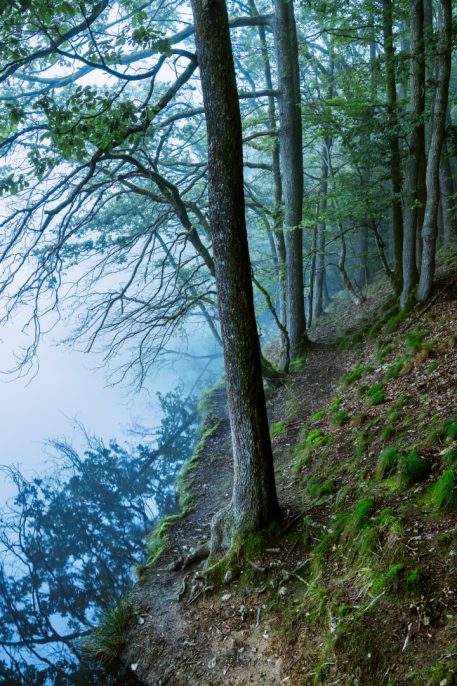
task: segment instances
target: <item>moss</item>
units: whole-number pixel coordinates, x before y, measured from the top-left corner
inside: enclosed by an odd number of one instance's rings
[[[447,512],[457,509],[457,476],[454,469],[449,469],[444,472],[431,489],[431,501],[434,508],[440,511]]]
[[[103,615],[98,626],[83,643],[83,649],[92,655],[107,662],[110,662],[119,657],[125,644],[128,631],[139,610],[133,605],[129,598],[122,599],[110,610]]]
[[[189,473],[196,468],[200,456],[204,449],[209,438],[216,432],[220,425],[221,421],[213,419],[201,433],[192,455],[184,465],[177,479],[176,484],[177,491],[180,510],[181,515],[187,514],[192,509],[192,498],[189,489]]]
[[[152,565],[162,554],[165,548],[168,539],[167,532],[173,522],[179,519],[180,515],[170,515],[157,523],[152,532],[148,537],[147,548],[148,555],[147,566]]]
[[[398,464],[398,480],[401,488],[408,488],[417,483],[419,483],[426,479],[429,474],[430,470],[429,466],[425,460],[413,449],[400,457]]]
[[[371,587],[371,592],[376,596],[382,592],[400,591],[402,586],[404,586],[405,574],[405,565],[402,563],[396,563],[389,568],[387,572],[374,577]]]
[[[376,470],[376,474],[379,479],[383,479],[393,474],[397,470],[400,457],[398,450],[394,447],[385,449],[381,452],[378,458],[377,463]]]
[[[423,586],[423,575],[420,569],[413,569],[407,572],[405,583],[406,583],[406,587],[409,593],[414,595],[418,595],[421,593]]]
[[[374,406],[381,404],[385,400],[383,383],[378,382],[369,387],[367,392],[368,400],[369,404]]]
[[[325,416],[326,412],[325,410],[321,410],[312,415],[310,420],[312,423],[316,423]]]
[[[330,412],[334,412],[338,410],[340,407],[342,403],[342,399],[338,397],[337,397],[329,404],[328,409]]]
[[[285,422],[283,421],[279,421],[275,423],[273,423],[270,427],[270,433],[271,437],[275,437],[279,436],[285,432],[286,430]]]

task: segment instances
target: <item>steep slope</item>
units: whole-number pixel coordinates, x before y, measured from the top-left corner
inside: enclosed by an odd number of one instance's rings
[[[133,596],[134,610],[124,658],[146,684],[217,686],[221,684],[311,685],[316,683],[373,686],[380,684],[451,685],[457,683],[457,281],[454,262],[449,262],[432,302],[403,316],[391,310],[376,318],[371,308],[338,310],[316,333],[327,343],[315,344],[299,371],[268,401],[279,491],[284,517],[282,524],[239,542],[228,558],[205,569],[200,561],[211,517],[229,498],[231,473],[230,442],[221,389],[216,395],[206,423],[206,440],[186,479],[185,516],[170,523],[166,540],[156,537],[153,553],[161,552],[159,559],[144,568]],[[328,344],[342,317],[347,321],[364,318],[368,323],[340,343],[351,344],[350,350]],[[188,556],[189,567],[180,570],[182,558]]]

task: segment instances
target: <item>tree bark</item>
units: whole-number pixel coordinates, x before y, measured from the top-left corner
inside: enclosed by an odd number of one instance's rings
[[[273,213],[274,225],[274,232],[276,244],[276,251],[278,258],[278,283],[280,318],[282,324],[287,328],[287,296],[286,273],[286,252],[285,239],[282,224],[283,219],[282,206],[283,192],[280,165],[280,151],[278,138],[273,142],[272,157],[272,166],[274,189],[274,209]],[[265,88],[273,92],[273,81],[266,37],[266,31],[264,25],[259,25],[258,30],[262,58],[264,70]],[[281,356],[280,365],[281,369],[287,372],[290,362],[288,351],[290,347],[289,340],[285,335],[281,333]],[[272,132],[277,130],[275,96],[271,95],[268,98],[268,127]],[[254,17],[259,15],[255,0],[249,0],[249,6]]]
[[[286,255],[286,284],[287,288],[286,317],[290,341],[291,359],[296,359],[303,351],[306,341],[306,328],[304,298],[302,217],[303,183],[302,125],[301,121],[297,39],[294,12],[291,0],[275,0],[275,34],[279,88],[280,152],[284,200],[284,235]]]
[[[456,205],[454,197],[455,190],[450,160],[446,144],[444,141],[441,156],[439,173],[440,197],[443,215],[443,241],[445,245],[448,244],[457,237],[457,226]]]
[[[442,148],[444,142],[451,63],[452,35],[452,0],[439,0],[438,5],[438,77],[433,112],[433,119],[426,177],[427,199],[425,211],[423,234],[423,247],[420,279],[417,294],[417,300],[422,303],[428,298],[432,289],[435,267],[435,261],[437,230],[437,220],[439,200],[439,172]]]
[[[426,195],[425,184],[425,129],[424,120],[425,98],[425,61],[424,38],[424,7],[423,0],[410,0],[410,49],[411,53],[410,70],[411,103],[410,112],[414,124],[408,143],[409,149],[407,165],[406,182],[407,192],[403,247],[403,289],[401,297],[401,307],[405,308],[409,298],[418,281],[418,273],[416,261],[416,247],[417,237],[421,232]]]
[[[386,66],[387,117],[389,128],[390,167],[391,173],[392,197],[392,228],[394,252],[394,266],[393,283],[396,294],[400,296],[403,286],[403,266],[402,262],[403,240],[403,214],[401,197],[402,193],[402,178],[398,115],[397,110],[397,94],[395,64],[395,50],[392,27],[392,0],[383,0],[383,29]]]
[[[325,215],[327,208],[328,200],[327,196],[328,190],[329,161],[331,141],[327,138],[324,142],[322,148],[322,158],[321,179],[319,189],[319,212],[320,218],[317,225],[317,238],[315,268],[315,281],[313,303],[313,312],[312,319],[315,325],[318,319],[324,313],[324,293],[325,271],[325,232],[326,228]]]
[[[206,118],[208,142],[208,183],[209,213],[218,295],[218,303],[224,354],[228,403],[231,427],[234,463],[234,479],[230,518],[231,524],[230,538],[247,531],[259,529],[278,515],[279,509],[275,487],[273,461],[262,380],[259,343],[254,310],[250,263],[245,220],[241,121],[226,6],[224,0],[192,0],[197,49]]]

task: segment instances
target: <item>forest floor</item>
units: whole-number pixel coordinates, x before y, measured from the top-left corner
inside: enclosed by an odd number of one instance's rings
[[[206,571],[201,560],[181,570],[175,562],[195,552],[208,540],[211,519],[230,499],[232,472],[230,434],[223,387],[211,393],[198,454],[184,477],[183,507],[187,513],[168,522],[153,538],[152,553],[162,553],[154,563],[144,567],[132,596],[135,611],[123,657],[141,681],[152,686],[233,686],[390,685],[456,686],[457,671],[457,260],[452,256],[442,266],[434,298],[424,307],[415,307],[406,319],[387,308],[388,289],[383,287],[362,306],[335,304],[313,333],[315,340],[302,364],[268,400],[279,499],[283,515],[282,525],[247,539],[221,563]],[[336,338],[350,321],[353,334],[336,346]]]

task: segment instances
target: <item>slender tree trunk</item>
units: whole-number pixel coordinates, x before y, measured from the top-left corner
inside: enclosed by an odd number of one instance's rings
[[[439,172],[442,148],[445,136],[445,130],[451,62],[452,36],[452,0],[439,0],[438,5],[438,77],[433,112],[433,121],[427,168],[426,182],[427,186],[427,201],[425,211],[423,234],[423,247],[421,272],[417,295],[417,299],[421,302],[425,301],[429,296],[432,288],[435,269],[435,260],[437,229],[437,219],[439,199]]]
[[[389,138],[391,179],[392,191],[392,226],[394,253],[394,268],[393,283],[396,294],[400,296],[403,286],[403,266],[402,262],[403,246],[403,214],[401,197],[402,193],[402,177],[399,135],[399,126],[397,110],[397,93],[395,67],[395,50],[392,27],[392,0],[383,0],[383,28],[386,65],[387,118],[390,133]]]
[[[421,232],[425,199],[425,130],[424,119],[425,97],[425,63],[424,40],[424,9],[423,0],[410,0],[410,48],[411,52],[410,71],[411,104],[410,113],[412,118],[415,122],[408,142],[409,149],[407,165],[406,182],[407,193],[403,248],[403,289],[401,297],[401,307],[405,307],[412,292],[418,281],[418,273],[416,261],[416,247],[417,235]]]
[[[313,322],[314,293],[315,280],[316,264],[317,240],[317,225],[313,229],[311,253],[311,257],[309,277],[308,307],[308,320],[307,325],[308,329],[311,329]]]
[[[322,161],[321,178],[319,190],[319,211],[320,219],[317,225],[317,238],[315,268],[315,280],[313,304],[313,313],[312,317],[314,324],[324,311],[323,303],[325,275],[325,232],[326,228],[325,215],[327,208],[328,200],[327,196],[328,192],[328,184],[330,145],[329,139],[325,139],[322,148]]]
[[[261,370],[259,341],[254,310],[250,263],[245,220],[241,121],[225,0],[193,0],[192,5],[195,23],[196,41],[207,126],[208,144],[208,183],[209,213],[218,295],[218,303],[223,345],[234,460],[234,481],[231,508],[232,536],[246,531],[259,529],[279,514],[275,486],[273,464]]]
[[[287,297],[286,274],[286,250],[284,234],[282,227],[283,218],[282,205],[282,182],[280,166],[280,150],[279,141],[275,139],[271,153],[274,189],[274,209],[273,213],[274,223],[274,231],[276,243],[276,251],[278,258],[278,279],[280,318],[283,325],[287,326]],[[260,48],[263,62],[265,83],[265,88],[273,91],[273,81],[264,25],[259,25],[258,30],[260,42]],[[271,94],[268,98],[268,127],[270,131],[276,131],[277,127],[276,120],[276,114],[275,97]],[[281,334],[282,344],[280,368],[287,371],[290,363],[289,356],[286,352],[289,348],[289,341]],[[249,6],[254,17],[259,14],[254,0],[249,0]]]
[[[275,0],[275,34],[279,88],[280,152],[284,199],[284,233],[286,257],[287,313],[287,327],[289,334],[292,361],[301,355],[306,341],[306,328],[304,300],[302,215],[303,185],[302,126],[301,121],[297,39],[294,12],[291,0]]]
[[[456,214],[457,210],[456,204],[453,196],[455,192],[452,170],[446,144],[445,142],[442,149],[439,173],[440,195],[443,217],[443,243],[447,244],[457,237],[457,218]]]

